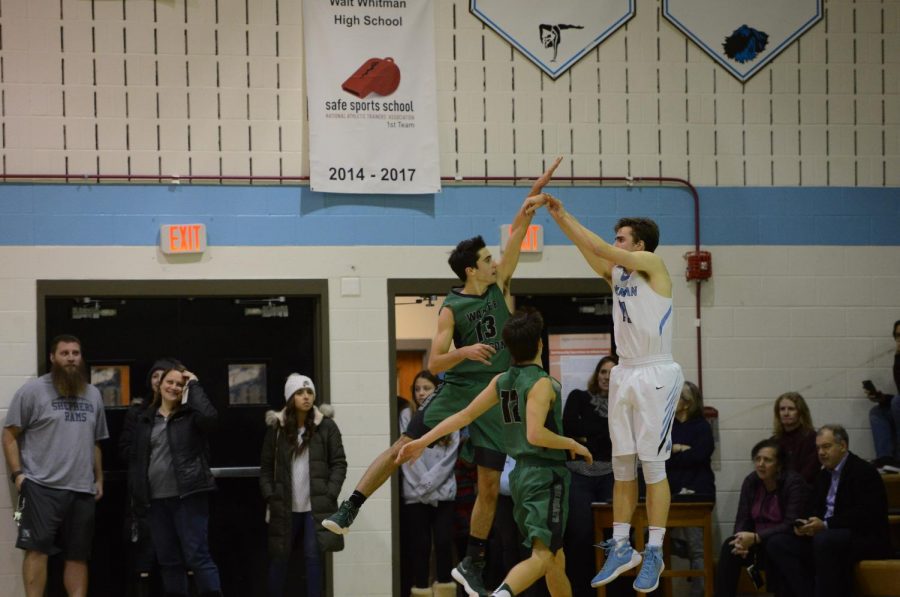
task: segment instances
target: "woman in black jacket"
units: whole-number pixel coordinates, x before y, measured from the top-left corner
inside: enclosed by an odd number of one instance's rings
[[[746,567],[756,582],[760,577],[753,571],[761,569],[766,569],[766,589],[779,597],[788,597],[792,595],[784,581],[778,577],[778,570],[773,567],[765,567],[766,541],[778,533],[793,533],[792,522],[802,516],[809,493],[809,488],[799,474],[788,469],[783,449],[775,438],[758,442],[751,450],[755,471],[746,477],[742,485],[733,536],[728,538],[722,546],[717,570],[715,593],[716,597],[733,597],[736,593],[739,573],[742,567]]]
[[[141,509],[135,508],[132,489],[129,484],[127,495],[125,530],[130,542],[127,547],[129,568],[134,574],[135,579],[132,588],[134,597],[148,597],[151,593],[151,575],[156,565],[156,557],[150,536],[146,508]],[[125,415],[119,438],[119,450],[122,461],[128,467],[136,427],[142,414],[158,391],[162,376],[167,370],[177,367],[183,367],[179,361],[172,357],[163,357],[155,361],[147,374],[145,397],[138,396],[132,397]]]
[[[267,432],[261,453],[260,488],[268,506],[268,544],[271,561],[269,575],[269,594],[274,597],[283,595],[290,555],[301,536],[303,553],[306,564],[307,597],[322,597],[322,552],[343,550],[343,536],[333,533],[322,527],[321,522],[337,510],[337,500],[346,475],[346,460],[339,429],[331,418],[333,411],[330,406],[315,407],[315,386],[310,378],[293,372],[287,379],[284,391],[286,406],[280,412],[269,411],[266,415]]]
[[[137,517],[147,512],[153,544],[159,561],[163,586],[168,597],[186,596],[188,592],[186,569],[192,570],[198,590],[203,597],[221,595],[218,569],[210,556],[208,544],[208,492],[216,488],[208,462],[207,434],[217,419],[217,413],[194,375],[179,365],[164,372],[152,403],[137,418],[129,451],[129,484]]]
[[[594,461],[590,465],[581,459],[566,462],[566,466],[571,472],[571,481],[569,503],[569,516],[565,535],[566,569],[575,597],[587,597],[596,593],[591,587],[590,581],[595,572],[595,557],[593,524],[591,502],[611,501],[613,484],[611,457],[611,444],[608,420],[608,397],[610,372],[617,363],[617,357],[604,355],[597,363],[585,390],[576,389],[570,392],[566,400],[563,413],[563,434],[588,447]]]
[[[704,416],[702,393],[694,383],[685,381],[676,408],[671,435],[672,447],[670,459],[665,463],[671,494],[677,500],[698,502],[705,501],[715,501],[716,492],[711,460],[714,449],[713,431]],[[668,532],[673,553],[688,559],[692,570],[704,570],[704,553],[703,530],[699,527],[675,527]],[[690,597],[699,597],[705,594],[705,581],[703,577],[691,578]]]

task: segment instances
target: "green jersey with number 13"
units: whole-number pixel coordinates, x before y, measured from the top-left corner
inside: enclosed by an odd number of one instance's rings
[[[503,291],[496,284],[492,284],[482,295],[476,296],[463,294],[460,287],[452,289],[443,302],[442,308],[451,308],[454,318],[454,333],[453,342],[455,348],[481,343],[492,346],[496,352],[492,355],[490,366],[477,361],[466,359],[447,371],[444,378],[451,379],[460,377],[481,376],[492,377],[496,374],[507,370],[510,364],[510,357],[502,337],[502,329],[510,315]]]

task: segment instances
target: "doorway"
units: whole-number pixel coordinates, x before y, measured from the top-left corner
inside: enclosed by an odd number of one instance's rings
[[[542,313],[545,323],[545,333],[574,333],[579,332],[612,333],[612,320],[606,307],[611,297],[609,286],[602,279],[553,279],[513,280],[512,288],[516,306],[533,306]],[[391,387],[408,390],[410,383],[400,385],[401,362],[411,358],[405,354],[414,345],[430,347],[430,339],[434,332],[441,298],[435,300],[430,297],[443,297],[452,287],[461,285],[459,279],[418,279],[388,280],[388,304],[395,308],[389,310],[389,340],[392,376]],[[400,484],[396,475],[391,480],[392,510],[393,562],[400,562]],[[391,442],[399,436],[398,401],[391,401]],[[393,587],[401,587],[400,565],[395,565],[393,571]],[[418,320],[421,330],[419,334],[408,332],[409,319]],[[431,309],[431,315],[409,315],[417,302],[420,309]],[[545,368],[549,365],[545,338]],[[403,328],[402,337],[398,337],[398,331]]]
[[[327,280],[283,281],[86,281],[38,281],[38,353],[41,373],[47,370],[47,348],[52,337],[60,333],[72,333],[82,341],[85,359],[105,401],[110,438],[101,443],[105,475],[105,494],[97,508],[94,551],[90,573],[90,594],[130,595],[129,550],[123,526],[127,500],[125,477],[127,465],[118,455],[118,440],[127,410],[137,397],[148,397],[147,371],[158,357],[175,357],[196,374],[219,413],[218,425],[209,437],[210,459],[219,489],[210,496],[210,549],[219,568],[224,594],[250,597],[266,593],[267,572],[265,506],[259,492],[258,469],[267,410],[279,410],[284,406],[283,384],[287,374],[296,371],[314,378],[319,396],[328,402]],[[48,595],[64,595],[62,588],[48,583]],[[330,557],[325,571],[330,576]]]

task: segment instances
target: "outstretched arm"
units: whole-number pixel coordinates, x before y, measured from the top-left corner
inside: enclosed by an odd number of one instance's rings
[[[592,463],[592,455],[586,447],[572,438],[559,435],[546,428],[544,424],[555,396],[550,379],[545,377],[539,380],[532,388],[528,394],[526,402],[526,436],[529,443],[533,445],[553,449],[568,450],[573,458],[577,455],[583,456],[588,464]]]
[[[562,161],[562,156],[556,158],[551,165],[534,183],[528,196],[516,214],[510,228],[510,234],[501,258],[497,264],[497,284],[505,294],[509,294],[509,283],[515,270],[520,256],[521,244],[532,220],[535,209],[540,206],[541,202],[535,202],[536,197],[541,195],[544,186],[550,182],[556,169]]]
[[[478,396],[464,409],[447,418],[420,438],[409,442],[402,446],[396,460],[399,465],[408,460],[418,458],[427,447],[439,439],[469,424],[493,406],[497,401],[496,383],[499,373]]]
[[[654,282],[658,279],[668,279],[668,274],[662,259],[654,253],[647,251],[629,251],[610,244],[598,235],[588,229],[563,207],[562,201],[547,194],[547,208],[551,215],[563,231],[582,253],[593,269],[606,279],[610,281],[612,265],[620,265],[629,270],[645,272],[650,280],[651,286],[655,287]]]

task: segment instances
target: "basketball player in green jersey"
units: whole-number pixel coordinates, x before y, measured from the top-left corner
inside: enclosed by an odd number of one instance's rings
[[[495,375],[508,367],[509,358],[500,334],[512,306],[510,283],[519,258],[521,244],[533,215],[532,205],[541,205],[535,198],[550,180],[562,158],[557,158],[534,184],[528,197],[514,217],[501,261],[494,261],[481,236],[461,241],[450,255],[449,265],[465,285],[451,290],[442,306],[438,319],[438,327],[432,341],[428,369],[435,374],[445,372],[443,383],[416,413],[401,437],[371,463],[353,493],[332,516],[323,521],[323,526],[336,533],[346,534],[364,501],[394,473],[402,463],[397,461],[399,450],[406,443],[425,434],[445,418],[467,406]],[[471,597],[486,594],[482,580],[487,540],[492,525],[499,489],[499,482],[505,458],[500,440],[500,412],[496,409],[472,424],[470,431],[478,474],[478,493],[471,517],[470,532],[466,556],[451,573]]]
[[[511,569],[501,585],[491,595],[495,597],[511,597],[520,593],[544,576],[552,597],[571,597],[571,587],[565,573],[565,558],[562,546],[568,511],[569,472],[565,465],[567,454],[583,456],[589,464],[592,460],[589,450],[574,439],[562,436],[562,409],[559,383],[544,371],[541,360],[543,319],[534,309],[523,309],[510,316],[501,334],[514,362],[507,372],[497,375],[469,406],[439,424],[420,438],[403,446],[399,454],[399,460],[416,459],[430,443],[499,407],[502,414],[502,437],[507,453],[517,461],[510,478],[515,520],[527,544],[532,547],[532,555]]]

